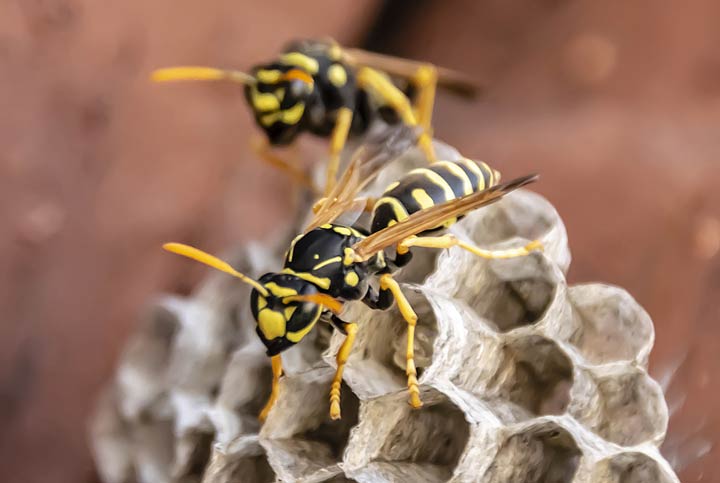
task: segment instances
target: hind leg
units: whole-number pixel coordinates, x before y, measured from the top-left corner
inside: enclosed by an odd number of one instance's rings
[[[415,329],[417,322],[417,316],[401,289],[397,281],[393,279],[391,274],[387,273],[380,276],[380,286],[381,290],[389,290],[397,303],[399,311],[407,323],[408,329],[406,355],[406,365],[407,385],[409,393],[409,404],[416,409],[422,407],[417,376],[417,372],[414,359],[414,345]]]

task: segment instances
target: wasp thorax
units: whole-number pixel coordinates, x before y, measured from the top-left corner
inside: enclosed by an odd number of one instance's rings
[[[257,323],[256,331],[267,349],[268,356],[275,355],[297,343],[310,332],[319,318],[323,310],[322,306],[313,302],[292,300],[295,297],[315,294],[319,291],[314,285],[293,275],[273,273],[269,273],[258,279],[267,292],[262,294],[255,288],[251,294],[251,309]]]

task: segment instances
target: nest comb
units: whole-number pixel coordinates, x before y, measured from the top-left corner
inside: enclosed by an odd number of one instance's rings
[[[105,483],[347,482],[670,483],[680,481],[657,450],[666,433],[668,413],[661,389],[645,370],[655,334],[651,319],[625,290],[604,284],[567,285],[565,275],[571,261],[564,225],[553,207],[539,195],[521,190],[493,205],[472,213],[452,228],[453,233],[486,248],[503,248],[540,238],[546,251],[517,259],[487,261],[456,248],[444,251],[417,249],[412,263],[400,273],[403,289],[420,317],[416,331],[416,357],[424,407],[414,411],[406,402],[404,359],[406,325],[395,308],[380,313],[355,302],[344,319],[357,321],[360,329],[345,372],[342,393],[343,420],[328,420],[328,392],[341,337],[322,326],[283,356],[286,373],[281,382],[279,399],[262,428],[256,418],[270,391],[270,362],[255,335],[247,286],[219,273],[211,275],[190,297],[160,296],[147,310],[146,319],[125,349],[115,375],[98,402],[90,433],[98,470]],[[275,237],[276,243],[240,247],[229,259],[242,271],[256,276],[277,268],[295,227]],[[412,152],[388,166],[368,190],[375,193],[422,160]],[[453,149],[438,145],[438,155],[447,158],[458,155]]]

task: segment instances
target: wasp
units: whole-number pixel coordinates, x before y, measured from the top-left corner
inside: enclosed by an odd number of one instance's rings
[[[412,171],[388,187],[374,205],[370,232],[335,221],[353,204],[356,195],[371,178],[362,169],[362,165],[383,164],[388,153],[373,155],[371,150],[355,156],[329,196],[319,202],[315,214],[304,232],[295,237],[286,253],[282,270],[266,274],[255,280],[237,271],[225,262],[190,246],[174,243],[163,245],[166,250],[185,256],[230,274],[252,286],[250,301],[252,313],[257,323],[256,332],[266,347],[273,371],[271,395],[259,417],[263,421],[277,398],[279,378],[282,374],[281,352],[301,341],[313,328],[323,314],[329,314],[331,324],[346,336],[336,356],[337,367],[330,389],[330,418],[340,419],[340,391],[344,367],[349,356],[358,328],[356,323],[341,319],[344,302],[361,301],[372,309],[387,310],[395,303],[407,324],[406,374],[410,405],[416,409],[422,406],[414,358],[414,336],[417,316],[392,274],[411,261],[411,247],[449,248],[455,245],[483,258],[494,259],[524,256],[543,247],[536,241],[521,247],[495,251],[482,249],[448,234],[437,234],[467,213],[495,202],[508,193],[536,180],[536,175],[522,177],[506,183],[500,183],[496,172],[485,164],[469,160],[439,161]],[[377,290],[369,283],[374,277],[379,282]],[[385,250],[394,246],[394,254],[385,255]]]
[[[443,86],[462,95],[472,96],[478,88],[473,81],[456,72],[431,65],[355,49],[343,48],[333,40],[304,40],[291,43],[278,58],[268,63],[255,66],[248,72],[202,67],[174,67],[159,69],[153,72],[152,79],[159,82],[182,80],[223,80],[243,84],[246,98],[258,125],[266,134],[267,142],[256,148],[262,158],[289,173],[296,179],[307,185],[313,185],[301,170],[270,153],[268,145],[279,146],[291,144],[303,131],[330,138],[329,149],[330,155],[326,170],[325,195],[329,193],[336,181],[341,152],[349,136],[358,136],[366,132],[374,119],[379,117],[391,124],[400,121],[410,126],[419,126],[424,129],[417,142],[430,160],[435,159],[431,138],[431,122],[436,86]],[[414,95],[401,89],[392,81],[390,76],[407,80]]]

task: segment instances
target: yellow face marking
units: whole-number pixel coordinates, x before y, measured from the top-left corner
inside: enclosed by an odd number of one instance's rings
[[[381,197],[376,203],[373,211],[376,211],[380,205],[385,204],[390,205],[397,221],[401,221],[407,218],[408,214],[406,209],[402,203],[394,197]]]
[[[320,314],[323,311],[319,310],[314,320],[307,325],[303,328],[297,331],[293,332],[287,332],[286,338],[292,342],[297,343],[312,330],[315,324],[319,318]]]
[[[471,182],[468,176],[464,170],[460,166],[455,163],[452,163],[448,161],[439,161],[434,164],[445,168],[462,181],[463,187],[463,194],[465,195],[472,194],[474,190],[473,189]]]
[[[298,52],[291,52],[282,55],[280,59],[283,64],[297,66],[303,69],[312,75],[317,74],[319,67],[318,61],[310,57]]]
[[[284,297],[293,295],[297,295],[297,291],[294,289],[277,285],[275,282],[270,282],[265,284],[265,286],[271,293],[277,297]]]
[[[338,87],[342,87],[346,84],[347,80],[347,72],[340,64],[334,64],[329,67],[327,72],[329,80],[334,86]]]
[[[418,188],[412,190],[411,195],[413,198],[419,205],[422,209],[426,209],[434,206],[434,202],[430,196],[429,196],[425,190]]]
[[[332,258],[322,261],[324,262],[319,263],[313,267],[313,270],[318,270],[328,265],[341,262],[342,258],[341,256],[337,256]]]
[[[292,305],[287,307],[283,311],[286,321],[289,321],[294,313],[297,307],[296,305]]]
[[[282,111],[282,115],[281,120],[286,124],[292,125],[297,123],[301,118],[304,112],[304,103],[298,102],[292,107],[286,110]]]
[[[290,274],[309,282],[325,290],[329,289],[331,282],[330,278],[318,277],[308,273],[300,272],[296,272],[288,268],[284,268],[281,273]]]
[[[353,287],[357,286],[359,282],[359,277],[357,273],[353,271],[346,273],[345,279],[345,283],[350,286]]]
[[[265,84],[274,84],[279,83],[283,75],[283,72],[278,70],[267,70],[261,69],[256,72],[255,76],[258,81]]]
[[[455,197],[454,193],[447,181],[438,174],[431,170],[427,168],[418,168],[413,170],[408,174],[419,174],[427,178],[430,182],[443,189],[445,196],[445,201],[453,200]]]
[[[335,226],[331,229],[333,229],[333,231],[337,233],[345,236],[349,236],[352,235],[352,231],[347,227],[339,226]]]
[[[280,121],[288,125],[294,125],[300,120],[304,112],[305,103],[299,102],[293,106],[285,110],[262,115],[260,121],[263,126],[272,126],[275,122]]]
[[[254,85],[251,90],[251,101],[253,105],[256,109],[261,112],[268,111],[277,111],[280,107],[280,102],[278,98],[272,93],[260,93]]]
[[[258,296],[257,308],[259,312],[260,311],[266,307],[267,307],[267,300],[266,298],[262,296]]]
[[[258,326],[266,339],[271,340],[285,335],[286,327],[286,320],[282,313],[276,312],[266,308],[258,313]]]

